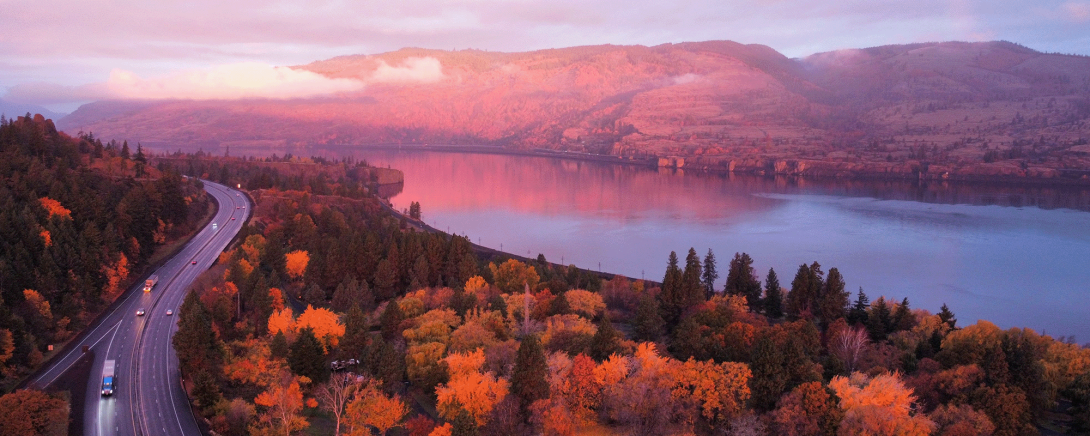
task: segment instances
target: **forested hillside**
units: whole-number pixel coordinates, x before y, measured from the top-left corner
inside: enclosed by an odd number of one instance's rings
[[[104,142],[89,135],[75,138],[58,131],[51,120],[29,115],[12,119],[0,118],[0,385],[8,389],[42,362],[52,345],[56,349],[86,326],[96,315],[124,291],[158,247],[191,231],[208,208],[208,201],[199,185],[185,180],[177,172],[152,168],[139,145],[133,151],[127,143]]]
[[[1001,329],[988,322],[961,323],[946,305],[933,312],[911,307],[908,296],[869,298],[863,290],[848,292],[850,278],[815,262],[800,265],[793,277],[755,271],[745,252],[721,263],[710,250],[702,257],[693,249],[682,258],[670,252],[661,285],[618,277],[608,280],[571,266],[479,254],[465,237],[420,232],[415,220],[391,214],[365,187],[364,164],[293,159],[216,161],[187,158],[173,164],[218,171],[231,183],[251,183],[257,209],[238,246],[222,255],[219,264],[198,280],[182,307],[174,343],[192,398],[218,434],[384,434],[398,426],[410,435],[524,434],[933,435],[1032,435],[1046,430],[1077,435],[1090,430],[1090,349],[1023,328]]]
[[[296,67],[334,78],[359,80],[368,86],[362,91],[329,97],[285,100],[151,101],[106,101],[86,105],[62,120],[66,128],[94,131],[170,149],[180,148],[260,154],[289,151],[299,154],[312,147],[358,148],[373,144],[488,144],[520,149],[542,148],[633,157],[685,156],[685,166],[752,172],[822,175],[862,175],[890,177],[1079,179],[1090,166],[1090,58],[1040,52],[1008,42],[950,42],[887,46],[822,53],[792,60],[768,47],[721,40],[651,46],[584,46],[515,53],[405,49],[384,54],[343,56]],[[422,79],[387,77],[384,72],[423,64],[435,65],[436,73]]]

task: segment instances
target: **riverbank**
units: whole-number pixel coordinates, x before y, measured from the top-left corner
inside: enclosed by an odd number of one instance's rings
[[[1055,169],[1043,167],[1023,167],[1013,161],[975,164],[960,168],[917,161],[889,162],[854,162],[758,157],[735,159],[717,156],[617,156],[536,148],[532,149],[518,149],[501,146],[478,145],[380,144],[340,145],[327,149],[340,152],[393,151],[488,154],[547,158],[653,168],[668,171],[765,176],[777,176],[821,180],[856,180],[937,183],[995,184],[1014,186],[1090,186],[1090,169]]]

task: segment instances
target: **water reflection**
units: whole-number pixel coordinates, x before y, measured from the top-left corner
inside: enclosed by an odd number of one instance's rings
[[[845,180],[826,180],[697,174],[573,161],[480,154],[369,152],[356,154],[374,164],[388,165],[405,171],[404,189],[391,200],[401,210],[414,201],[421,202],[425,220],[490,246],[525,255],[545,254],[548,259],[616,272],[661,280],[668,251],[683,252],[694,246],[702,256],[709,247],[717,253],[722,271],[735,251],[750,252],[762,277],[773,266],[786,285],[799,265],[817,260],[826,268],[839,267],[852,291],[862,286],[870,296],[908,297],[914,306],[934,311],[947,302],[966,324],[983,317],[1005,327],[1024,326],[1090,340],[1090,323],[1085,315],[1090,303],[1090,269],[1084,267],[1090,248],[1090,191],[1067,187],[1030,187]]]

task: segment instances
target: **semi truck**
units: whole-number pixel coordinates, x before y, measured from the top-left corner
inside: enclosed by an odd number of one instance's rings
[[[115,368],[115,360],[106,360],[104,366],[101,396],[112,396],[116,383]]]
[[[145,281],[144,292],[150,292],[157,283],[159,279],[157,275],[152,275]]]

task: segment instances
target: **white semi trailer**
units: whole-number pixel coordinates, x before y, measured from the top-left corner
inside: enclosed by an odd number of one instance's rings
[[[116,382],[115,369],[116,365],[114,360],[106,360],[104,365],[101,396],[111,396],[115,388]]]

